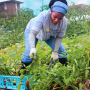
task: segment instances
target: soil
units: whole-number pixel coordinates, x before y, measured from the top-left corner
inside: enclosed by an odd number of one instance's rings
[[[81,82],[83,84],[83,89],[81,90],[90,90],[90,80],[85,80]],[[75,90],[71,87],[65,87],[64,90],[71,90]],[[54,89],[55,90],[63,90],[62,88],[57,88],[59,89]],[[79,88],[79,84],[80,82],[78,82],[76,86]],[[49,90],[52,90],[53,88],[52,85]]]
[[[83,84],[83,88],[86,90],[90,90],[90,80],[86,80]]]

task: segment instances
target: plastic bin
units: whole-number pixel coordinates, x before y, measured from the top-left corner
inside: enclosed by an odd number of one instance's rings
[[[18,90],[17,87],[17,86],[20,81],[20,76],[10,76],[4,75],[0,75],[0,88],[5,88],[9,89]],[[22,82],[20,89],[21,90],[27,90],[26,84],[27,78],[27,76],[26,76],[22,79],[21,83]],[[30,75],[30,77],[28,78],[30,78],[34,75]],[[33,83],[33,82],[32,81],[32,83]]]

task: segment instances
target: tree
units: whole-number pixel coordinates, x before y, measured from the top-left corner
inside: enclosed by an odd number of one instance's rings
[[[39,10],[41,12],[45,10],[48,10],[49,8],[49,6],[47,5],[43,5],[45,6],[41,6]]]

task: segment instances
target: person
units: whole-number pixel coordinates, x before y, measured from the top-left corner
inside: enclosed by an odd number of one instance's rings
[[[55,60],[59,58],[59,62],[62,64],[66,64],[67,62],[67,55],[64,54],[66,51],[62,43],[62,40],[65,34],[65,33],[67,26],[67,20],[65,16],[65,14],[66,14],[68,10],[67,1],[65,0],[51,0],[49,4],[50,10],[47,10],[42,12],[37,16],[31,19],[28,23],[25,30],[25,52],[22,58],[22,63],[26,65],[24,66],[28,66],[31,62],[32,63],[33,60],[37,58],[36,53],[37,55],[36,43],[37,45],[38,40],[44,41],[51,47],[53,51],[51,57],[51,59],[55,61]],[[64,57],[59,55],[57,54],[61,54],[65,56]]]

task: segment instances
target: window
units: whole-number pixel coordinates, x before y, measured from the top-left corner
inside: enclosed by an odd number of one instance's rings
[[[0,13],[2,11],[1,4],[0,6]]]
[[[15,3],[15,7],[17,10],[17,3]]]
[[[16,12],[16,16],[18,14],[17,11],[17,3],[15,3]]]
[[[4,5],[5,10],[7,10],[7,6],[5,2]]]

